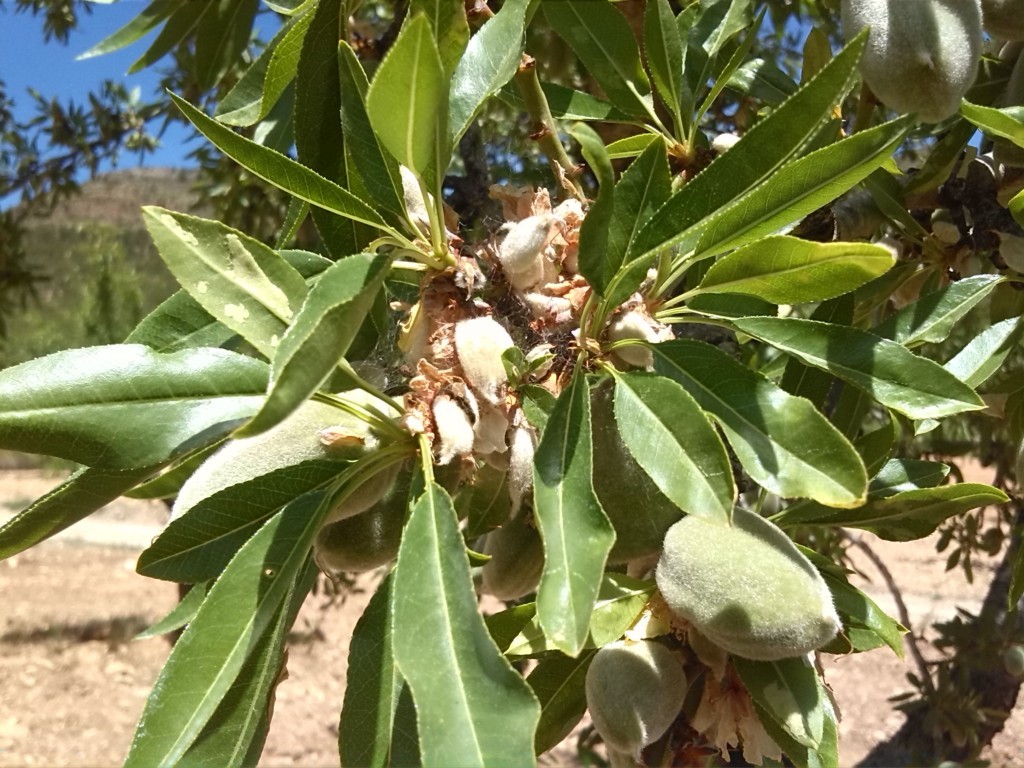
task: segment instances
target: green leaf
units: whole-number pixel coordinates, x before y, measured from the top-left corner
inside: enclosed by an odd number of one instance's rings
[[[805,397],[822,411],[835,381],[834,377],[826,372],[805,365],[795,358],[788,358],[780,383],[781,387],[791,394],[800,397]],[[852,324],[855,301],[852,293],[841,297],[823,302],[811,314],[810,319],[839,324]]]
[[[861,181],[888,159],[914,123],[913,118],[906,116],[885,124],[859,132],[830,146],[815,151],[786,165],[773,175],[770,181],[751,190],[733,204],[710,218],[704,229],[694,252],[705,258],[733,249],[795,222],[835,199]],[[727,157],[740,146],[741,142],[722,156]]]
[[[708,271],[695,293],[736,293],[753,295],[775,304],[793,304],[822,301],[847,293],[889,270],[895,262],[893,254],[886,248],[866,243],[818,243],[787,236],[769,236],[739,249],[719,259]]]
[[[140,322],[127,338],[126,344],[143,344],[158,352],[174,352],[191,348],[223,346],[235,334],[205,311],[199,303],[183,290],[179,290],[163,302]]]
[[[97,511],[126,492],[156,471],[157,467],[115,471],[90,468],[80,469],[62,483],[0,526],[0,559],[4,559],[23,551],[53,536]]]
[[[375,134],[392,155],[402,164],[424,178],[433,178],[439,123],[447,113],[447,83],[429,22],[422,15],[408,19],[394,44],[379,67],[367,94],[366,106]]]
[[[1015,105],[1000,109],[978,105],[964,100],[961,104],[959,112],[966,119],[989,135],[1004,138],[1019,146],[1024,147],[1024,107]]]
[[[605,273],[606,283],[611,281],[616,271],[630,258],[638,233],[671,194],[671,179],[663,141],[655,141],[648,146],[623,174],[615,188],[612,220],[609,226]]]
[[[170,94],[171,99],[189,121],[221,151],[257,176],[300,199],[324,209],[366,224],[393,232],[375,210],[348,191],[295,161],[273,150],[259,145],[221,125],[175,94]]]
[[[650,599],[655,589],[653,582],[634,579],[623,574],[607,573],[603,576],[590,620],[590,626],[583,648],[599,648],[621,638],[623,634],[635,621]],[[509,656],[532,656],[558,650],[555,644],[546,636],[536,615],[527,616],[514,638],[506,645],[505,653]]]
[[[576,123],[569,127],[569,133],[579,144],[584,158],[599,184],[599,193],[612,188],[615,184],[615,174],[603,140],[595,130],[584,123]]]
[[[782,497],[809,497],[829,506],[850,507],[863,502],[867,488],[867,478],[863,463],[851,444],[807,400],[790,396],[766,378],[752,371],[713,346],[693,341],[680,340],[654,345],[655,367],[658,372],[679,382],[722,427],[729,442],[747,473],[761,486]]]
[[[701,16],[694,28],[693,33],[710,57],[716,55],[732,37],[750,26],[750,12],[751,0],[713,0],[705,4],[702,3]]]
[[[554,747],[569,735],[585,714],[587,707],[585,688],[586,675],[596,651],[585,652],[574,658],[559,655],[541,660],[527,678],[528,682],[541,704],[541,716],[535,737],[534,748],[538,755]]]
[[[203,3],[198,10],[194,7],[177,4],[177,8],[167,20],[157,37],[143,55],[132,64],[127,71],[126,75],[132,75],[148,67],[176,48],[208,14],[213,13],[214,3]]]
[[[285,666],[285,645],[286,637],[319,571],[310,559],[304,568],[267,630],[258,641],[215,713],[177,765],[182,767],[195,766],[199,768],[214,765],[236,768],[255,764],[263,750],[270,724],[274,691],[281,681]]]
[[[319,0],[314,11],[310,28],[303,41],[295,78],[295,114],[302,117],[294,123],[294,141],[298,161],[318,174],[351,189],[347,173],[341,116],[341,89],[340,74],[336,59],[338,48],[338,30],[344,27],[348,11],[344,0]],[[327,253],[335,260],[359,251],[369,240],[362,237],[351,220],[316,207],[310,212]]]
[[[185,626],[194,618],[206,597],[210,586],[210,582],[196,583],[190,588],[169,613],[133,638],[135,640],[142,640],[172,632]]]
[[[930,488],[920,488],[903,491],[887,497],[873,500],[856,509],[839,511],[831,510],[817,518],[808,511],[800,515],[801,523],[809,524],[852,527],[867,530],[888,541],[909,541],[923,538],[929,535],[946,519],[975,508],[1005,503],[1008,499],[1005,493],[988,485],[973,483],[961,483]]]
[[[270,628],[306,560],[323,512],[320,494],[301,497],[265,524],[237,554],[210,591],[198,614],[175,645],[157,680],[138,725],[125,765],[129,767],[177,764],[213,716],[257,644]]]
[[[404,217],[405,210],[399,169],[397,164],[391,156],[385,153],[372,129],[366,109],[365,100],[369,85],[366,75],[354,52],[345,41],[341,41],[338,51],[341,91],[341,117],[345,139],[351,151],[351,157],[374,202],[395,216]]]
[[[219,222],[189,216],[154,207],[144,207],[143,212],[146,226],[161,256],[176,279],[209,314],[251,343],[268,358],[272,358],[277,344],[306,294],[304,278],[276,252],[260,242]]]
[[[1008,209],[1016,222],[1021,226],[1024,227],[1024,190],[1015,195],[1009,202]]]
[[[1008,609],[1012,611],[1016,608],[1022,596],[1024,596],[1024,546],[1018,549],[1013,567],[1010,587],[1008,591]]]
[[[625,18],[611,3],[601,2],[595,3],[584,0],[560,0],[543,4],[545,15],[552,28],[565,40],[581,60],[585,68],[598,82],[612,104],[630,115],[647,115],[648,109],[643,99],[650,91],[650,85],[642,65],[636,39]]]
[[[314,393],[344,356],[370,310],[387,274],[389,258],[381,255],[359,254],[344,259],[326,270],[314,286],[281,341],[273,360],[267,399],[255,417],[238,432],[239,437],[257,434],[277,424]]]
[[[390,757],[393,726],[403,682],[395,665],[391,619],[392,598],[394,579],[390,574],[381,582],[356,625],[350,642],[344,702],[339,727],[339,756],[343,765],[362,766],[369,768],[382,768],[391,764]]]
[[[683,84],[683,45],[673,12],[668,0],[653,0],[646,5],[644,17],[644,48],[648,64],[658,93],[673,115],[681,118],[680,100]]]
[[[470,36],[469,25],[466,16],[465,5],[447,0],[411,0],[408,12],[410,16],[423,15],[429,20],[440,57],[445,77],[450,79],[465,50]]]
[[[608,242],[610,227],[615,213],[614,202],[614,171],[603,142],[598,134],[584,123],[575,123],[568,131],[579,143],[584,158],[600,184],[597,198],[591,206],[581,226],[579,234],[578,263],[580,272],[599,293],[604,290],[609,275],[614,274],[614,267],[608,268]]]
[[[154,0],[129,22],[85,52],[76,57],[76,60],[82,60],[116,51],[137,41],[171,16],[180,6],[178,0]]]
[[[395,662],[411,690],[416,706],[423,765],[533,764],[533,736],[539,717],[539,705],[525,682],[504,658],[491,638],[478,611],[465,548],[451,500],[441,487],[432,482],[414,505],[404,531],[395,573],[392,641]]]
[[[801,657],[772,662],[748,660],[733,656],[733,663],[737,673],[753,699],[787,735],[800,744],[811,749],[817,749],[824,737],[825,711],[826,705],[814,667]]]
[[[306,13],[289,19],[232,89],[217,105],[215,115],[219,121],[227,125],[247,127],[255,124],[266,117],[294,78],[303,41],[313,19],[313,13]]]
[[[339,475],[346,463],[326,460],[311,460],[275,470],[248,481],[229,486],[198,502],[183,515],[172,520],[167,526],[140,555],[137,564],[137,572],[146,577],[186,583],[197,583],[217,578],[238,550],[267,520],[297,497],[323,487]]]
[[[632,455],[665,496],[688,514],[726,522],[730,521],[736,492],[729,458],[722,441],[698,404],[680,385],[671,379],[640,373],[626,373],[616,377],[614,411],[620,435]]]
[[[547,100],[552,116],[557,119],[568,121],[599,121],[638,124],[634,118],[618,110],[609,102],[585,92],[550,82],[541,82],[541,88]],[[512,85],[507,85],[501,89],[499,96],[502,101],[517,109],[524,110],[525,106],[517,89]]]
[[[449,99],[450,146],[456,146],[482,105],[510,81],[517,71],[525,41],[525,15],[529,0],[507,0],[493,17],[486,21],[471,39],[452,76]]]
[[[258,409],[267,380],[267,366],[258,360],[218,349],[196,349],[161,355],[141,345],[112,345],[59,352],[0,371],[0,448],[57,456],[92,466],[114,469],[152,467],[216,439]]]
[[[613,142],[605,147],[609,160],[626,159],[638,156],[653,143],[661,143],[664,153],[664,140],[661,136],[650,133],[639,133]]]
[[[800,152],[832,114],[833,106],[841,100],[852,84],[857,64],[866,42],[866,35],[856,38],[807,84],[744,135],[743,140],[715,160],[662,206],[643,229],[635,247],[636,254],[656,251],[686,240],[691,249],[697,233],[693,228],[715,211],[729,204],[764,179],[772,178],[785,163]]]
[[[558,650],[576,657],[586,640],[607,557],[615,539],[615,533],[597,499],[592,483],[592,446],[589,390],[585,377],[578,373],[559,397],[546,425],[535,455],[534,468],[534,510],[545,549],[545,563],[537,595],[538,617],[545,634]]]
[[[902,635],[908,630],[881,610],[875,602],[863,592],[850,584],[846,578],[828,570],[822,570],[821,574],[832,594],[835,606],[843,622],[843,632],[848,636],[855,651],[869,650],[882,644],[886,645],[901,659],[904,655]],[[875,640],[869,640],[865,635],[873,636]]]
[[[198,21],[194,41],[193,71],[202,92],[209,90],[218,84],[239,60],[249,44],[254,19],[259,6],[259,0],[208,0],[207,4],[213,8]]]
[[[1004,278],[998,275],[982,274],[960,280],[921,298],[901,310],[873,329],[872,333],[908,347],[928,342],[937,343],[946,339],[956,323],[989,294]]]
[[[807,364],[822,369],[862,389],[880,403],[914,419],[935,418],[983,408],[985,404],[972,389],[934,362],[915,355],[901,345],[858,329],[801,319],[760,317],[740,319],[733,322],[738,329],[795,357]]]
[[[999,371],[1009,354],[1018,348],[1024,328],[1020,317],[1011,317],[987,328],[977,335],[952,359],[944,365],[945,369],[969,386],[975,388]]]

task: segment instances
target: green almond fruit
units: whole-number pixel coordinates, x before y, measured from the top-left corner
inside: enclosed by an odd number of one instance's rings
[[[596,654],[587,672],[585,683],[586,700],[594,726],[609,748],[637,758],[641,749],[659,739],[673,723],[682,706],[687,688],[687,682],[681,661],[677,654],[657,642],[621,640],[602,647]]]
[[[671,526],[684,516],[683,511],[665,497],[632,456],[620,436],[615,421],[613,406],[613,387],[603,386],[596,389],[592,397],[593,475],[594,489],[600,503],[616,532],[616,540],[607,560],[611,564],[619,564],[642,558],[655,556],[661,549],[665,535]]]
[[[385,565],[397,557],[406,515],[412,472],[404,470],[385,495],[368,510],[340,521],[324,525],[318,533],[314,543],[314,558],[321,569],[328,573],[363,572]]]
[[[230,441],[202,463],[181,488],[172,511],[172,519],[179,517],[200,502],[225,488],[243,483],[277,470],[311,460],[333,460],[341,462],[357,460],[376,445],[376,440],[366,423],[332,405],[309,400],[281,423],[266,432],[250,437]],[[350,440],[340,440],[329,446],[320,439],[319,431],[329,427],[338,427],[355,437]],[[364,404],[372,404],[387,414],[387,406],[361,391],[344,393],[346,398]],[[371,491],[379,491],[377,497],[388,488],[383,481],[364,484],[370,487],[363,493],[364,511],[377,499],[366,499]]]
[[[487,534],[482,552],[492,558],[481,568],[482,590],[501,600],[515,600],[537,590],[543,569],[544,561],[543,545],[539,532],[519,515]]]
[[[843,31],[849,41],[865,27],[870,27],[870,37],[859,66],[864,80],[881,102],[899,113],[915,113],[922,121],[934,123],[944,120],[957,112],[962,98],[975,79],[981,54],[982,36],[982,14],[979,0],[842,0]]]
[[[656,571],[656,583],[670,610],[696,627],[704,636],[728,652],[746,659],[772,661],[805,654],[821,647],[835,637],[841,625],[828,588],[817,570],[778,527],[751,511],[735,509],[731,526],[688,515],[669,530]]]

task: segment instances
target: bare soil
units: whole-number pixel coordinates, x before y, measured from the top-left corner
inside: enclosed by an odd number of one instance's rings
[[[167,514],[162,504],[121,500],[47,543],[0,563],[0,766],[119,766],[127,752],[133,729],[170,646],[163,637],[133,642],[134,635],[167,613],[177,601],[176,585],[136,576],[133,565],[139,552],[163,525]],[[274,721],[260,765],[273,766],[337,766],[338,713],[342,699],[349,637],[375,583],[372,576],[357,581],[357,590],[340,602],[322,594],[310,596],[293,631],[288,658],[288,678],[278,687]],[[912,665],[883,649],[871,653],[825,660],[825,670],[843,715],[840,728],[842,765],[852,765],[899,728],[903,718],[887,700],[911,688],[904,677]],[[959,572],[944,573],[944,556],[935,552],[933,539],[904,546],[871,541],[888,564],[908,604],[916,630],[953,615],[957,606],[977,610],[991,571],[980,566],[973,586],[966,583]],[[0,522],[61,480],[34,470],[0,472]],[[1003,731],[983,756],[993,765],[1024,768],[1024,700],[1022,696]],[[868,561],[858,563],[873,580],[859,582],[889,612],[895,611],[891,598]],[[551,764],[570,763],[572,749],[566,744]]]

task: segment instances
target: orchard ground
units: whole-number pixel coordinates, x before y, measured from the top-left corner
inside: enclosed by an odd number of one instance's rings
[[[170,647],[165,637],[133,642],[133,636],[169,611],[177,599],[176,586],[135,575],[135,558],[167,520],[163,504],[121,500],[50,541],[0,564],[0,766],[114,766],[122,763],[144,702]],[[291,634],[287,678],[278,687],[273,723],[261,766],[329,766],[337,764],[338,713],[343,695],[348,639],[378,577],[369,574],[356,581],[356,591],[342,596],[315,594],[308,599]],[[903,719],[887,698],[911,689],[904,675],[914,667],[883,648],[871,653],[825,660],[826,675],[841,709],[841,765],[854,766],[874,745],[896,732]],[[974,611],[979,606],[992,571],[990,561],[979,561],[974,585],[967,584],[959,571],[944,572],[945,556],[936,552],[934,538],[908,544],[871,543],[889,566],[907,604],[916,630],[954,615],[957,606]],[[57,484],[62,476],[35,470],[0,471],[0,523]],[[994,766],[1024,767],[1024,695],[1003,730],[982,756]],[[872,581],[857,580],[888,612],[895,613],[892,599],[869,561],[860,556],[856,564]],[[544,761],[548,765],[574,764],[572,737]],[[967,480],[987,479],[977,471]]]

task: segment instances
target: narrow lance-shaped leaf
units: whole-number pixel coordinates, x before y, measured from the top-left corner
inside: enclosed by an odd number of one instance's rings
[[[843,97],[851,85],[866,39],[864,35],[856,38],[807,84],[744,135],[743,140],[718,158],[666,202],[643,229],[637,240],[633,255],[658,250],[687,240],[686,250],[692,247],[695,226],[713,212],[735,200],[759,181],[772,176],[783,164],[800,151],[831,115],[834,104]]]
[[[915,355],[899,344],[858,329],[801,319],[760,317],[735,320],[734,324],[742,331],[796,357],[805,363],[829,372],[869,393],[877,401],[913,419],[935,418],[983,408],[984,403],[973,390],[936,363]]]
[[[579,236],[578,261],[580,272],[598,292],[604,292],[609,278],[613,274],[617,265],[609,264],[608,251],[610,229],[615,212],[614,203],[615,192],[613,168],[602,139],[594,130],[584,123],[576,123],[570,129],[570,133],[580,144],[582,154],[600,184],[597,198],[591,206],[581,226]]]
[[[183,288],[211,315],[254,345],[261,353],[270,359],[288,323],[306,295],[304,278],[277,253],[260,242],[218,222],[185,215],[154,207],[144,207],[144,221],[162,258]]]
[[[85,348],[56,353],[0,371],[0,448],[57,456],[93,466],[115,469],[151,467],[212,441],[258,409],[267,380],[268,367],[259,360],[218,349],[185,350],[165,355],[135,344]]]
[[[645,115],[648,111],[642,98],[650,93],[650,85],[642,65],[636,40],[624,16],[610,3],[594,3],[581,0],[562,0],[543,4],[543,8],[548,21],[558,34],[567,42],[600,85],[612,103],[628,114]]]
[[[341,117],[346,141],[351,151],[351,157],[374,201],[395,216],[404,216],[404,206],[401,181],[398,166],[394,159],[384,151],[372,129],[366,109],[365,99],[369,84],[362,66],[351,47],[343,40],[339,46],[338,53],[341,88]]]
[[[653,345],[656,370],[680,383],[722,427],[728,440],[744,468],[759,485],[782,497],[809,497],[829,506],[852,507],[863,502],[867,488],[866,469],[854,448],[809,401],[790,396],[766,378],[754,372],[716,348],[699,342],[679,340]]]
[[[130,45],[145,35],[169,17],[179,8],[178,0],[154,0],[128,23],[76,58],[82,60],[112,52]]]
[[[391,231],[377,212],[367,204],[340,186],[280,153],[262,146],[233,132],[230,128],[221,125],[177,95],[170,94],[171,99],[189,121],[221,151],[260,178],[310,204],[366,224]]]
[[[545,633],[556,647],[572,657],[578,654],[586,639],[606,560],[615,538],[615,533],[599,503],[593,487],[591,422],[588,385],[584,376],[577,374],[568,388],[562,392],[549,418],[536,452],[534,466],[534,507],[545,550],[545,562],[537,597],[538,616]]]
[[[293,125],[294,143],[298,161],[315,172],[350,189],[345,154],[345,138],[342,134],[340,73],[335,61],[338,48],[338,30],[342,28],[348,13],[344,0],[320,0],[312,12],[313,20],[303,42],[295,76],[295,114],[302,116]],[[363,238],[353,221],[316,207],[311,214],[327,254],[336,260],[359,251],[372,237]]]
[[[908,347],[928,342],[937,343],[946,339],[956,323],[989,294],[1004,278],[998,275],[984,274],[965,278],[924,296],[902,309],[875,328],[872,333]]]
[[[464,544],[450,497],[441,487],[431,481],[413,508],[404,532],[395,573],[392,641],[395,661],[411,690],[416,706],[423,765],[487,765],[492,764],[533,765],[533,736],[539,717],[539,705],[523,679],[506,661],[491,638],[479,613]]]
[[[313,19],[313,14],[308,13],[300,16],[294,16],[288,20],[228,94],[218,103],[215,114],[218,120],[224,124],[243,127],[253,125],[267,116],[294,77],[303,39]]]
[[[977,387],[998,371],[1006,359],[1019,345],[1024,327],[1020,317],[1011,317],[987,328],[975,337],[952,359],[944,365],[945,369],[971,387]]]
[[[442,0],[411,0],[409,7],[409,16],[422,14],[429,20],[446,78],[451,76],[463,54],[470,36],[470,31],[464,4]]]
[[[658,94],[675,117],[681,118],[680,97],[682,90],[683,64],[683,45],[673,12],[668,0],[651,0],[646,7],[644,17],[644,48],[647,60]]]
[[[495,15],[482,26],[470,40],[464,54],[455,69],[450,88],[449,146],[455,146],[470,124],[479,109],[488,98],[498,92],[516,74],[525,40],[525,15],[529,0],[507,0]]]
[[[806,513],[800,515],[801,522],[807,524],[832,525],[865,529],[888,541],[909,541],[923,538],[931,534],[945,519],[979,507],[1003,504],[1009,499],[1004,492],[991,486],[975,483],[960,483],[932,488],[925,488],[903,491],[887,497],[871,501],[862,507],[852,510],[830,511],[817,517]]]
[[[205,3],[198,9],[188,6],[183,6],[179,3],[173,13],[169,16],[158,34],[149,47],[128,69],[126,74],[131,75],[141,71],[155,63],[164,56],[169,53],[187,37],[204,17],[213,12],[214,3]]]
[[[380,584],[356,625],[351,638],[344,700],[339,727],[339,754],[342,764],[378,768],[389,765],[394,720],[403,683],[394,661],[391,613],[394,577],[389,574]]]
[[[180,762],[180,766],[205,766],[214,764],[230,768],[253,765],[262,754],[270,724],[275,688],[281,681],[285,663],[285,643],[287,635],[319,572],[311,558],[307,558],[305,565],[266,631],[257,643],[216,711]]]
[[[1024,147],[1024,106],[1012,106],[1001,109],[983,106],[964,101],[960,108],[960,114],[987,134],[1007,139],[1019,146]]]
[[[758,703],[789,736],[802,745],[815,750],[821,742],[824,734],[825,702],[819,684],[816,670],[801,657],[772,662],[754,661],[734,657],[733,661],[735,668],[754,701]]]
[[[209,0],[205,4],[211,8],[198,22],[193,40],[194,52],[192,71],[202,91],[208,91],[218,84],[245,51],[251,35],[253,22],[261,0]]]
[[[535,751],[540,754],[554,747],[569,735],[585,714],[587,707],[585,688],[586,675],[596,651],[583,652],[576,659],[559,655],[542,659],[526,679],[541,703],[541,717],[535,738]]]
[[[0,526],[0,559],[4,559],[25,550],[73,525],[122,495],[152,474],[158,468],[147,468],[128,470],[104,470],[87,467],[79,470],[57,487],[33,503]]]
[[[621,437],[632,455],[665,496],[688,514],[727,522],[730,518],[736,493],[729,458],[719,436],[696,401],[676,381],[660,376],[631,373],[616,377],[615,400],[615,417]]]
[[[192,621],[205,599],[211,584],[210,582],[203,582],[192,585],[184,595],[179,598],[179,602],[162,618],[135,636],[134,640],[146,639],[159,636],[182,628]]]
[[[254,418],[239,431],[240,436],[256,434],[277,424],[314,393],[344,356],[370,309],[387,273],[389,258],[382,255],[359,254],[343,259],[325,271],[310,292],[305,302],[281,341],[272,363],[269,390],[266,401]]]
[[[623,634],[635,621],[649,601],[655,589],[653,582],[636,579],[617,573],[606,573],[603,577],[591,617],[589,633],[584,648],[599,648],[621,638]],[[505,655],[510,656],[533,656],[557,649],[544,634],[536,615],[525,616],[525,606],[519,606],[524,612],[522,623],[514,637],[505,644]],[[508,619],[511,626],[513,616]]]
[[[770,181],[751,190],[733,204],[709,219],[694,252],[700,256],[706,258],[738,247],[793,223],[840,196],[862,180],[889,158],[892,152],[914,123],[911,117],[907,116],[861,132],[789,163],[773,175]]]
[[[244,664],[267,631],[307,559],[310,546],[322,518],[321,494],[301,497],[267,523],[243,547],[211,589],[202,608],[175,645],[156,682],[136,730],[125,765],[129,767],[176,765],[205,727],[232,686]]]
[[[609,225],[607,251],[604,268],[605,282],[610,283],[621,265],[627,261],[633,250],[633,244],[641,229],[671,193],[671,179],[663,141],[655,140],[640,155],[623,174],[615,188],[612,219]]]
[[[447,112],[447,83],[429,22],[422,14],[406,20],[398,37],[378,69],[367,94],[366,107],[375,133],[387,149],[399,162],[425,178],[432,179],[440,112]]]
[[[787,236],[770,236],[743,247],[721,258],[711,267],[694,293],[736,293],[753,295],[775,304],[792,304],[821,301],[839,296],[853,290],[889,270],[895,262],[893,254],[883,247],[865,243],[818,243]]]
[[[172,520],[140,555],[136,564],[137,572],[147,577],[185,583],[195,583],[216,578],[242,545],[271,517],[298,496],[323,487],[336,478],[345,467],[344,463],[325,460],[311,460],[273,470],[247,481],[236,483],[214,493],[197,503],[184,514]]]

